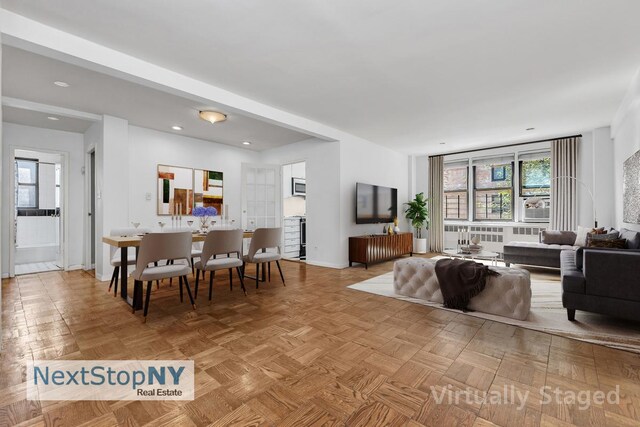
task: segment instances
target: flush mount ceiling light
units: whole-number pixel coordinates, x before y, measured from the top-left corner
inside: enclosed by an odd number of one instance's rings
[[[56,81],[53,83],[57,86],[61,87],[65,87],[65,88],[70,86],[67,82],[61,81]]]
[[[534,127],[529,127],[531,128],[527,128],[526,131],[531,131],[535,129]]]
[[[226,115],[222,113],[214,111],[201,111],[200,110],[199,115],[200,118],[213,124],[224,121],[228,118]]]
[[[182,127],[177,125],[174,125],[170,128],[176,131],[180,131],[184,129]]]
[[[252,144],[250,143],[252,142],[247,141],[243,141],[242,144],[247,146]]]
[[[54,121],[58,121],[59,119],[59,118],[52,116],[48,116],[47,119]]]
[[[443,142],[438,143],[441,145],[445,145],[447,143]]]

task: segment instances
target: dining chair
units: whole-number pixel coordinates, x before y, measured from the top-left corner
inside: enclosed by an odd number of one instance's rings
[[[180,300],[183,301],[183,283],[186,289],[194,311],[196,307],[190,288],[187,277],[191,270],[190,261],[192,241],[192,232],[184,232],[168,232],[147,234],[142,238],[135,270],[132,275],[135,281],[134,294],[138,286],[142,287],[142,283],[147,282],[146,293],[144,305],[144,315],[145,323],[148,312],[152,285],[153,281],[176,277],[180,278]],[[186,261],[186,263],[181,262],[158,266],[157,261],[166,260]]]
[[[195,265],[194,260],[200,258],[202,253],[202,242],[193,242],[191,250],[191,258],[192,274],[196,275],[195,274],[194,265]],[[177,227],[168,231],[173,232],[184,232],[188,231],[191,233],[195,232],[192,228],[188,227]]]
[[[282,228],[259,228],[254,231],[247,255],[243,256],[244,266],[248,263],[256,264],[256,288],[259,288],[260,264],[264,270],[266,265],[270,267],[270,263],[275,261],[277,266],[284,286],[286,286],[282,270],[279,262],[282,258],[280,245]],[[269,252],[268,249],[273,249],[277,249],[277,252]]]
[[[209,232],[205,239],[202,252],[200,259],[195,265],[197,271],[194,295],[197,299],[200,271],[210,272],[209,283],[209,302],[212,298],[212,293],[215,271],[228,269],[229,273],[229,277],[230,291],[233,287],[233,269],[235,268],[239,278],[243,292],[246,296],[246,291],[242,274],[241,269],[243,262],[241,258],[243,230],[239,229],[234,229],[230,230],[214,230]],[[219,255],[223,255],[226,257],[218,258]],[[235,253],[235,257],[231,256]]]
[[[110,246],[110,263],[114,268],[108,291],[110,291],[115,284],[114,295],[115,297],[117,295],[119,276],[120,278],[121,259],[118,252],[120,250],[114,246]],[[140,234],[148,234],[151,230],[144,228],[119,228],[110,230],[110,236],[127,237],[134,236]],[[136,254],[131,251],[128,255],[127,266],[136,264]]]

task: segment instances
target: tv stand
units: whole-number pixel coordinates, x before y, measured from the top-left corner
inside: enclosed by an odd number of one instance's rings
[[[413,245],[413,233],[405,232],[391,235],[368,235],[349,237],[349,266],[351,267],[354,262],[364,264],[366,269],[368,269],[368,265],[372,263],[380,262],[400,257],[406,254],[412,255]]]

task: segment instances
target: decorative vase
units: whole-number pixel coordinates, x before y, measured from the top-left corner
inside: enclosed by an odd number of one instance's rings
[[[427,239],[425,238],[417,238],[415,239],[414,240],[414,253],[423,254],[427,252]]]
[[[200,228],[201,233],[205,234],[207,233],[209,228],[208,221],[208,217],[200,217],[200,223],[201,221]]]
[[[388,233],[387,228],[387,227],[385,224],[383,227],[383,234],[387,234]]]
[[[398,234],[400,231],[400,229],[398,225],[396,224],[393,230],[394,232],[394,234]]]

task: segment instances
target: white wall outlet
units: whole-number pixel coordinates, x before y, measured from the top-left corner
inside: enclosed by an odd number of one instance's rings
[[[152,194],[148,192],[146,193],[145,194],[145,200],[150,201],[152,200]]]

